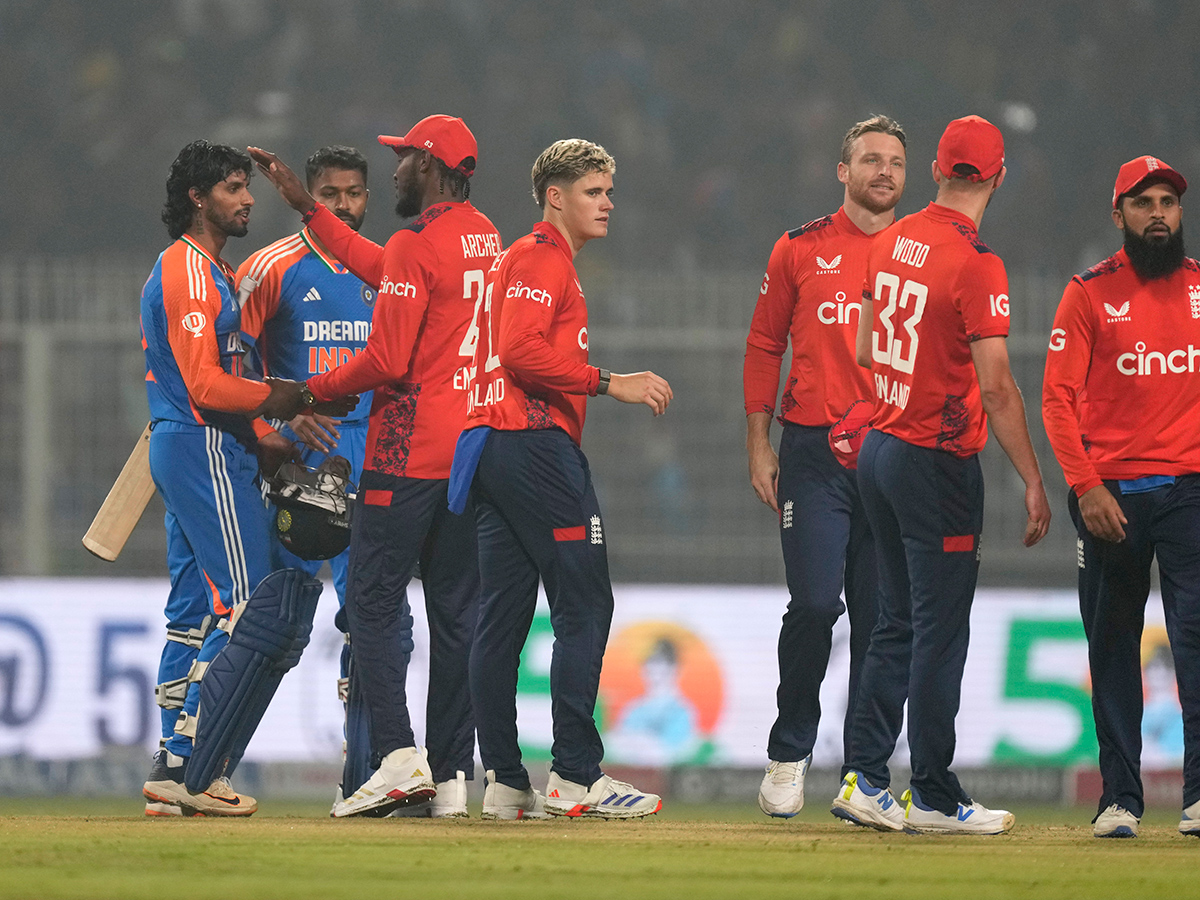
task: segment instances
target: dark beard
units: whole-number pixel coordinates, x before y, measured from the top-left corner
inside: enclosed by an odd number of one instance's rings
[[[348,214],[335,213],[335,215],[356,232],[360,231],[365,215],[356,217],[347,213]]]
[[[403,218],[413,218],[421,213],[421,199],[419,186],[416,180],[412,178],[402,188],[398,188],[399,192],[398,200],[395,208],[397,215]]]
[[[1177,271],[1183,264],[1185,253],[1182,230],[1182,223],[1179,228],[1166,241],[1148,240],[1138,235],[1126,226],[1123,230],[1124,234],[1124,247],[1134,270],[1142,279],[1149,280],[1163,278]]]

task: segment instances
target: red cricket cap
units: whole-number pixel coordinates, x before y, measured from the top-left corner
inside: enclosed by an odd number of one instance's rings
[[[828,439],[829,445],[839,463],[846,469],[853,470],[857,469],[857,461],[863,441],[870,430],[870,421],[874,412],[874,404],[870,401],[860,399],[853,402],[843,415],[829,430]]]
[[[936,160],[939,169],[945,177],[954,176],[954,165],[967,164],[977,169],[980,174],[964,176],[970,181],[981,182],[994,177],[1003,167],[1005,158],[1002,134],[997,127],[982,117],[971,115],[951,121],[939,141]]]
[[[1188,189],[1186,179],[1169,165],[1153,156],[1146,155],[1133,159],[1120,167],[1114,188],[1112,208],[1116,209],[1122,196],[1133,193],[1151,181],[1164,181],[1173,185],[1180,196]]]
[[[426,150],[448,167],[469,177],[474,173],[477,162],[478,149],[475,137],[461,118],[438,114],[426,117],[413,126],[404,137],[378,135],[379,143],[398,151],[409,148]]]

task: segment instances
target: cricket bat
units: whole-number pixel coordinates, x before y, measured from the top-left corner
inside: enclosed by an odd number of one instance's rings
[[[86,549],[101,559],[113,562],[120,553],[155,491],[149,464],[149,446],[151,427],[148,423],[137,443],[82,540]]]

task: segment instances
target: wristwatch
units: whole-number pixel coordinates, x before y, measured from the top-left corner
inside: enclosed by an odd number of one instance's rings
[[[310,409],[316,405],[318,401],[315,396],[308,387],[306,383],[302,383],[300,388],[299,395],[301,401],[304,407]]]
[[[599,377],[596,392],[597,395],[604,395],[608,393],[611,380],[611,371],[603,368],[599,368]]]

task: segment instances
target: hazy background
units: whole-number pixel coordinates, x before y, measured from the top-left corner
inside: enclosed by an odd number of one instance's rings
[[[1116,169],[1131,157],[1150,152],[1199,178],[1200,4],[1149,0],[983,3],[931,0],[791,3],[346,0],[172,0],[0,2],[0,318],[0,462],[9,486],[0,492],[0,574],[163,575],[162,507],[155,501],[117,564],[94,561],[78,541],[146,420],[137,321],[137,292],[168,237],[159,219],[167,168],[182,145],[196,138],[269,147],[295,166],[321,144],[360,146],[371,162],[372,200],[364,233],[382,243],[394,228],[391,152],[374,143],[379,133],[399,134],[434,111],[463,116],[478,138],[481,159],[470,197],[512,242],[540,216],[528,192],[528,167],[548,142],[573,135],[601,142],[618,160],[611,236],[588,246],[578,263],[592,313],[592,360],[619,371],[652,368],[672,381],[677,398],[666,418],[654,422],[645,410],[594,400],[585,437],[607,518],[614,581],[782,582],[776,522],[747,487],[740,377],[745,336],[770,246],[782,231],[834,210],[842,198],[835,171],[842,133],[855,121],[880,111],[901,120],[909,134],[909,181],[899,212],[912,213],[933,198],[929,167],[946,121],[972,112],[990,118],[1005,132],[1009,174],[985,218],[981,235],[1006,262],[1012,283],[1012,351],[1055,506],[1051,537],[1032,551],[1021,550],[1020,484],[990,444],[983,582],[1069,585],[1074,579],[1074,538],[1065,509],[1065,486],[1046,446],[1038,414],[1041,370],[1053,310],[1066,278],[1119,246],[1107,213]],[[298,227],[297,219],[259,177],[250,235],[225,247],[231,263]]]

